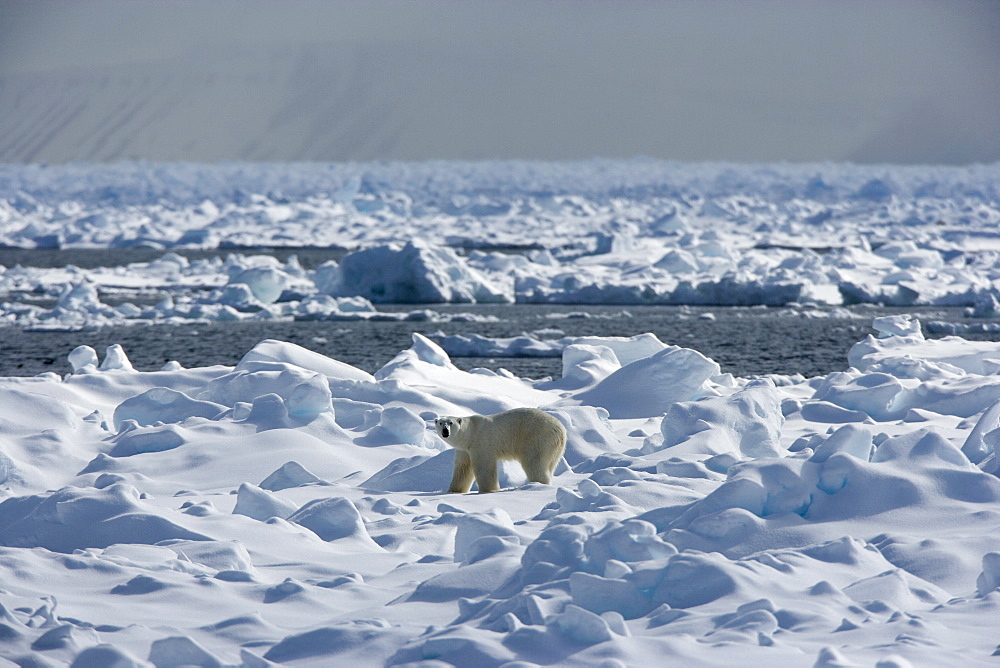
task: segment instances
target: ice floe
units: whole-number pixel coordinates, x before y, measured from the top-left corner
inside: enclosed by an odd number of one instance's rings
[[[858,342],[844,371],[809,379],[732,378],[698,353],[645,337],[563,341],[563,378],[533,381],[456,369],[445,350],[422,336],[375,375],[277,339],[260,342],[234,367],[134,369],[123,348],[73,350],[71,374],[0,379],[0,576],[1,658],[34,665],[135,665],[406,664],[432,660],[450,665],[650,665],[667,657],[695,664],[840,665],[988,665],[996,655],[1000,602],[1000,488],[996,466],[1000,429],[1000,344],[924,338],[914,317],[896,316],[875,321],[877,335]],[[454,455],[429,425],[436,414],[490,413],[517,405],[540,406],[561,420],[570,437],[552,486],[527,483],[516,464],[504,465],[498,494],[446,494]]]

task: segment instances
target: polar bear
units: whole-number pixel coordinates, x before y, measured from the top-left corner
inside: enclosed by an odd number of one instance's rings
[[[463,417],[443,416],[435,419],[435,427],[438,435],[456,450],[453,476],[448,491],[462,493],[469,492],[474,476],[480,493],[499,491],[497,468],[497,460],[516,460],[521,463],[529,481],[550,484],[554,470],[564,452],[566,443],[566,431],[561,422],[543,411],[533,408],[517,408],[489,416],[475,415]]]

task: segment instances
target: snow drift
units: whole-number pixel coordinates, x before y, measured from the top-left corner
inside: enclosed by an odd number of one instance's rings
[[[879,334],[856,344],[850,369],[811,379],[732,379],[699,354],[639,336],[632,340],[592,338],[563,348],[565,377],[541,382],[459,371],[440,347],[424,337],[373,376],[293,344],[264,340],[233,368],[135,370],[120,347],[101,360],[93,350],[74,350],[72,374],[0,379],[0,578],[1,656],[8,661],[65,665],[405,664],[433,659],[451,665],[499,666],[508,662],[643,665],[668,656],[699,664],[836,665],[986,665],[996,653],[995,621],[1000,613],[1000,486],[996,466],[1000,429],[1000,344],[924,339],[914,318],[899,316],[876,321]],[[526,484],[515,464],[503,471],[504,491],[489,495],[446,495],[452,455],[427,422],[440,413],[494,412],[515,405],[539,405],[564,422],[570,438],[553,486]]]

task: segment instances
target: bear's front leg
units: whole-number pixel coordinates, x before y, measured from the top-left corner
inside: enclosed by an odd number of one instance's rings
[[[498,482],[497,467],[497,461],[489,457],[483,457],[481,458],[473,458],[472,462],[479,493],[486,493],[499,491],[500,489]]]
[[[473,479],[473,469],[470,457],[468,453],[461,450],[455,450],[455,457],[453,475],[448,491],[452,493],[466,493],[470,490]]]

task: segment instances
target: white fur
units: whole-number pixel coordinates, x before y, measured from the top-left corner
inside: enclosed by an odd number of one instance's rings
[[[558,420],[545,412],[532,408],[517,408],[490,416],[474,415],[463,417],[441,416],[434,421],[437,434],[456,450],[454,472],[448,492],[465,493],[469,491],[474,477],[480,493],[499,491],[497,461],[502,460],[516,460],[521,463],[529,481],[550,484],[554,470],[565,449],[567,431]]]

